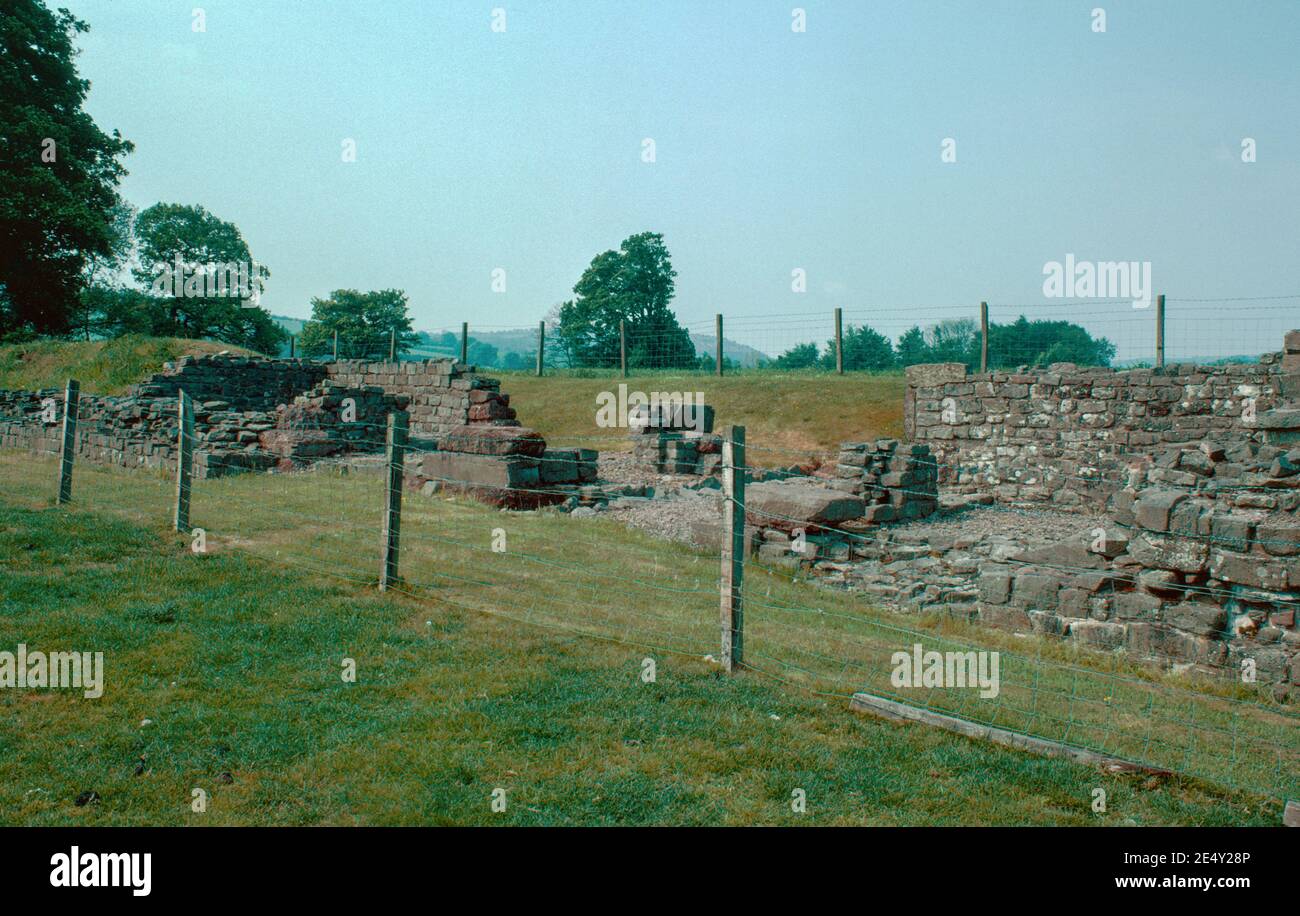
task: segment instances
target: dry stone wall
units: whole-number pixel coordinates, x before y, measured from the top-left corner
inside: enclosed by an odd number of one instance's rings
[[[932,447],[941,485],[965,493],[990,492],[1000,501],[1016,504],[1050,502],[1062,506],[1101,505],[1124,485],[1129,465],[1136,459],[1149,459],[1173,445],[1193,445],[1205,439],[1263,441],[1265,433],[1257,419],[1281,402],[1287,391],[1300,389],[1300,332],[1290,332],[1285,353],[1266,355],[1259,363],[1212,366],[1172,365],[1159,369],[1116,370],[1055,364],[1045,369],[970,373],[962,363],[909,366],[904,407],[905,437]]]
[[[471,366],[445,359],[420,361],[372,363],[352,360],[324,364],[332,381],[337,385],[355,389],[375,388],[407,399],[411,433],[418,436],[435,436],[454,427],[475,423],[495,425],[518,425],[513,408],[509,408],[509,397],[500,393],[498,380],[477,375]]]
[[[276,467],[288,469],[324,457],[352,451],[373,451],[381,449],[387,413],[395,409],[409,409],[413,435],[433,435],[461,425],[518,425],[496,380],[475,375],[470,367],[447,360],[401,363],[317,362],[234,356],[225,353],[182,358],[136,386],[124,397],[81,396],[76,450],[80,458],[125,466],[166,467],[176,458],[178,394],[182,389],[194,402],[196,476],[202,478]],[[54,454],[60,446],[63,391],[0,391],[0,445]]]
[[[674,402],[667,404],[641,405],[629,412],[628,423],[634,461],[646,470],[654,473],[711,476],[721,473],[722,437],[713,433],[714,411],[710,405]]]

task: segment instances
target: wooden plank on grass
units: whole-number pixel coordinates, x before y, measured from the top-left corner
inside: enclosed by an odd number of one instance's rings
[[[854,693],[850,703],[850,709],[894,721],[907,721],[933,726],[961,735],[987,741],[1042,756],[1065,758],[1081,764],[1098,766],[1111,772],[1139,772],[1160,775],[1169,775],[1166,771],[1048,739],[1040,738],[974,722],[931,710],[924,709],[865,693]]]

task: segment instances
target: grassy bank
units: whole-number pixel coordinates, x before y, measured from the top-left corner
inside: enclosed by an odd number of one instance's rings
[[[53,461],[0,453],[0,647],[104,651],[108,685],[98,701],[71,691],[0,690],[0,818],[9,823],[1014,824],[1277,824],[1279,779],[1294,778],[1294,737],[1274,761],[1245,751],[1295,723],[1211,685],[1176,684],[1050,643],[976,630],[952,620],[890,617],[860,602],[754,567],[747,576],[747,649],[753,670],[727,677],[705,656],[717,653],[717,557],[666,545],[610,521],[574,519],[554,512],[506,514],[458,501],[409,496],[403,516],[402,587],[381,597],[374,589],[380,476],[326,472],[229,478],[196,484],[193,523],[206,528],[209,551],[199,556],[165,526],[173,484],[165,476],[78,465],[73,508],[47,507]],[[1148,758],[1209,779],[1129,777],[989,746],[925,728],[886,724],[848,712],[847,695],[863,687],[887,694],[889,654],[919,638],[929,646],[981,645],[1003,651],[1002,696],[984,709],[971,695],[929,691],[935,706]],[[212,796],[206,815],[189,811],[196,786]],[[808,813],[790,810],[796,787],[808,793]],[[1107,792],[1106,813],[1090,810],[1095,787]],[[506,790],[507,812],[491,812],[491,793]],[[356,684],[339,677],[347,658],[356,660]],[[647,657],[657,664],[654,683],[640,679]],[[100,800],[78,808],[73,799],[90,790]],[[1199,728],[1230,724],[1230,739]],[[492,552],[498,529],[508,549]]]
[[[69,377],[79,380],[82,392],[100,395],[121,395],[131,385],[160,370],[165,362],[184,356],[229,350],[236,353],[252,352],[225,344],[209,341],[149,337],[134,335],[111,340],[91,341],[68,341],[46,340],[23,344],[0,345],[0,389],[25,389],[62,388]]]
[[[597,394],[607,391],[617,394],[619,384],[626,384],[629,391],[700,392],[705,403],[715,407],[716,425],[745,424],[753,464],[793,464],[807,455],[834,451],[842,441],[902,436],[902,406],[904,383],[902,374],[851,374],[751,372],[732,376],[647,374],[623,380],[616,378],[538,377],[523,373],[488,373],[498,376],[525,426],[536,429],[556,444],[578,444],[592,440],[602,450],[623,448],[626,443],[608,438],[624,431],[603,429],[596,425]]]
[[[753,465],[788,465],[835,450],[842,440],[902,436],[902,373],[833,375],[828,373],[748,371],[720,378],[704,373],[686,375],[655,372],[636,375],[625,381],[604,373],[594,378],[562,370],[546,377],[485,369],[484,374],[499,377],[523,424],[542,432],[553,444],[583,445],[616,452],[630,447],[623,429],[606,429],[596,425],[597,394],[607,391],[617,394],[619,383],[627,383],[629,391],[697,392],[715,409],[717,425],[745,424]],[[229,350],[241,354],[250,351],[211,341],[131,336],[108,341],[44,341],[0,346],[0,389],[61,388],[69,377],[78,379],[85,394],[118,395],[178,357]]]

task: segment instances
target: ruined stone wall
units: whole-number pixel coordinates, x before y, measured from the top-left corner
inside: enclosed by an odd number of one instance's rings
[[[1237,674],[1244,658],[1253,660],[1260,682],[1300,685],[1300,633],[1295,626],[1300,603],[1300,449],[1242,441],[1226,448],[1205,444],[1168,450],[1111,501],[1112,521],[1070,537],[981,567],[979,578],[979,616],[994,625],[1067,637],[1099,649],[1125,649],[1133,655]]]
[[[82,395],[78,402],[77,455],[88,460],[130,467],[162,467],[174,460],[177,431],[178,398],[104,397]],[[57,454],[61,449],[64,391],[56,389],[37,391],[0,390],[0,447],[13,448],[46,454]],[[47,410],[46,404],[53,404],[53,410]]]
[[[348,360],[325,364],[329,377],[337,384],[357,389],[378,388],[389,394],[407,397],[412,436],[436,436],[458,426],[474,423],[493,425],[518,425],[507,395],[500,394],[498,380],[476,375],[473,367],[448,359],[419,361],[372,363]]]
[[[332,363],[222,355],[185,356],[134,387],[126,397],[81,396],[76,453],[87,460],[125,466],[165,467],[175,462],[178,394],[183,389],[194,402],[196,476],[205,477],[275,467],[287,468],[346,451],[373,451],[382,446],[387,413],[395,409],[410,410],[412,436],[436,436],[463,426],[519,426],[507,395],[500,393],[498,381],[473,374],[473,368],[448,360],[390,363],[347,361]],[[0,445],[51,454],[60,449],[63,390],[0,391]],[[344,402],[352,409],[345,417]]]
[[[1128,467],[1174,445],[1193,444],[1205,439],[1263,441],[1256,417],[1281,401],[1286,381],[1293,389],[1300,370],[1300,332],[1290,332],[1286,354],[1269,354],[1254,364],[1213,366],[1171,365],[1158,369],[1117,370],[1054,364],[1046,369],[969,373],[963,364],[933,364],[908,367],[904,409],[905,438],[930,445],[937,461],[941,486],[964,493],[991,492],[1000,502],[1100,506],[1124,484]]]
[[[654,473],[709,476],[721,473],[722,436],[713,433],[714,411],[710,405],[671,403],[638,406],[629,412],[628,423],[634,461],[643,468]]]
[[[175,398],[182,389],[195,401],[225,401],[240,410],[272,410],[315,386],[329,375],[326,364],[297,359],[271,359],[216,354],[183,357],[174,363],[165,364],[163,371],[132,388],[132,394],[145,398]]]
[[[842,443],[837,460],[835,479],[830,482],[831,487],[860,495],[867,503],[864,518],[869,523],[903,522],[926,517],[938,510],[939,500],[935,462],[928,446],[920,443],[902,444],[892,439],[881,439],[874,442]]]

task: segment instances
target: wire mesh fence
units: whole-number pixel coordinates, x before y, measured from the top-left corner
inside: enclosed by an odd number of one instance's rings
[[[1046,299],[1034,302],[852,306],[835,309],[763,314],[730,313],[679,323],[633,318],[573,330],[552,321],[531,329],[467,323],[425,333],[420,344],[404,352],[404,358],[460,358],[484,368],[552,374],[609,375],[652,372],[730,374],[758,371],[843,372],[893,372],[919,363],[962,362],[973,371],[1040,367],[1059,362],[1130,369],[1172,363],[1210,364],[1253,360],[1276,349],[1283,333],[1300,321],[1300,294],[1214,298],[1151,296],[1144,299]]]
[[[974,625],[961,610],[934,606],[907,614],[814,574],[813,563],[791,568],[763,562],[747,550],[740,559],[744,641],[737,667],[796,689],[846,703],[861,693],[1138,764],[1281,800],[1300,793],[1300,718],[1292,707],[1271,700],[1265,689],[1230,679],[1188,680],[1128,658],[1094,653],[1046,637],[1006,634]],[[726,544],[713,552],[644,536],[615,521],[579,520],[561,512],[502,512],[456,495],[455,486],[474,487],[475,481],[446,478],[435,495],[407,495],[401,510],[400,575],[390,589],[425,606],[492,615],[582,638],[613,641],[655,652],[722,660],[719,601],[730,556]],[[357,445],[370,451],[345,463],[318,462],[292,473],[236,474],[191,480],[180,489],[189,502],[189,541],[196,563],[208,554],[233,551],[358,588],[372,586],[380,577],[386,470],[415,468],[425,449],[411,445],[399,463],[388,465],[381,426]],[[77,462],[70,508],[119,516],[156,527],[171,520],[178,493],[175,463],[131,469]],[[0,498],[15,505],[49,505],[59,459],[0,451]],[[731,503],[756,524],[793,522],[723,492],[718,500],[720,514]],[[111,434],[88,422],[77,429],[78,441]],[[1023,525],[1034,511],[993,506]],[[866,545],[875,535],[863,531],[848,537]],[[31,417],[4,417],[6,424],[31,422]],[[797,472],[764,471],[769,480]],[[612,487],[606,496],[630,499]],[[1088,571],[1062,562],[1065,572]]]

